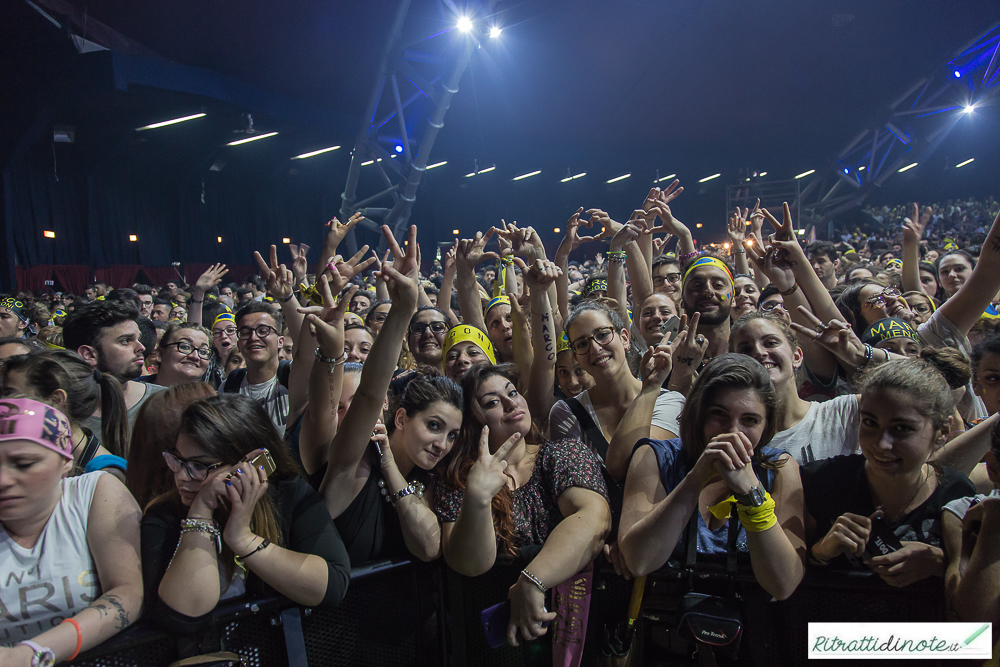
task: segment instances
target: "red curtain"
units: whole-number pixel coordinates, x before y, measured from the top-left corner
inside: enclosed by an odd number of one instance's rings
[[[164,286],[169,281],[175,281],[179,280],[177,273],[173,266],[161,267],[151,267],[143,266],[142,271],[148,278],[152,286]]]
[[[116,289],[129,287],[136,282],[136,278],[140,270],[144,268],[140,265],[115,265],[109,267],[96,269],[95,274],[97,279],[106,282],[111,288]]]
[[[248,275],[259,273],[259,267],[255,264],[253,265],[227,265],[227,273],[223,275],[220,285],[226,284],[230,282],[235,282],[241,284]],[[187,283],[193,285],[198,279],[212,264],[202,263],[192,263],[184,265],[184,275]]]
[[[63,290],[73,294],[80,295],[88,283],[90,274],[89,267],[82,265],[42,265],[31,267],[16,266],[16,279],[18,289],[33,292],[45,288],[45,281],[55,279],[61,284]]]

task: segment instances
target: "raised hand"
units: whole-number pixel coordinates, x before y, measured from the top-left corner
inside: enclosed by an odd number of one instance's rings
[[[444,256],[442,264],[444,274],[455,268],[457,251],[459,241],[456,238],[455,245],[448,249]]]
[[[751,235],[751,243],[746,244],[745,248],[749,259],[753,262],[757,269],[782,291],[786,291],[792,288],[796,282],[792,267],[783,255],[779,258],[778,249],[773,246],[764,246],[758,237]]]
[[[794,226],[788,204],[786,201],[783,205],[783,220],[779,223],[767,209],[762,209],[762,212],[775,230],[775,238],[780,241],[793,241],[797,243]]]
[[[672,234],[668,233],[661,239],[654,238],[653,241],[654,258],[662,255],[665,251],[668,243],[673,236]]]
[[[593,208],[586,211],[589,218],[586,225],[590,227],[595,224],[601,227],[601,233],[595,237],[599,240],[612,238],[623,225],[611,219],[608,213],[600,209]]]
[[[809,340],[827,349],[845,364],[846,368],[853,368],[864,365],[866,361],[866,349],[849,324],[838,319],[834,319],[824,323],[810,310],[804,306],[798,306],[798,312],[810,325],[804,326],[795,322],[791,322],[791,328],[805,339]]]
[[[686,315],[681,315],[682,325],[672,342],[672,366],[685,375],[691,375],[700,367],[708,348],[708,340],[702,335],[698,335],[698,325],[700,321],[700,313],[696,312],[692,317],[689,325],[685,327]]]
[[[662,205],[666,205],[678,197],[684,191],[684,187],[680,187],[680,181],[675,178],[665,189],[660,190],[658,198]]]
[[[593,225],[588,221],[580,220],[580,216],[584,210],[581,206],[570,218],[566,224],[566,235],[560,247],[561,250],[568,245],[566,249],[567,254],[573,251],[582,244],[596,240],[597,236],[579,236],[579,230],[581,226],[590,227]]]
[[[385,282],[391,300],[410,309],[416,308],[419,285],[419,249],[417,245],[417,229],[415,225],[410,226],[408,240],[405,253],[400,248],[389,227],[383,224],[382,230],[393,257],[393,263],[384,262],[379,273]]]
[[[520,440],[523,434],[515,433],[493,453],[490,453],[488,444],[489,428],[483,427],[480,438],[479,449],[479,457],[470,470],[466,481],[465,498],[464,502],[472,502],[482,507],[490,505],[493,499],[504,487],[510,479],[505,472],[508,464],[505,457]]]
[[[758,198],[755,206],[750,215],[751,229],[752,235],[758,239],[762,239],[762,229],[765,218],[760,208],[760,199]]]
[[[377,420],[373,429],[371,440],[375,445],[380,458],[380,466],[383,471],[389,471],[395,468],[398,473],[398,468],[395,463],[394,458],[389,442],[386,428],[380,416]]]
[[[475,271],[476,266],[483,261],[487,259],[498,259],[497,253],[485,251],[486,245],[495,233],[494,227],[484,234],[478,231],[473,239],[463,239],[459,241],[456,256],[457,267]]]
[[[528,288],[533,292],[536,290],[544,291],[562,275],[562,271],[555,262],[544,259],[536,259],[529,268],[526,266],[522,267],[522,274]]]
[[[930,220],[932,215],[932,207],[925,207],[922,214],[917,203],[913,203],[911,217],[904,218],[903,229],[903,236],[904,242],[915,244],[919,243]]]
[[[655,234],[662,233],[666,233],[677,236],[684,232],[688,231],[686,226],[682,223],[674,218],[670,209],[662,195],[651,210],[660,221],[660,225],[653,225],[648,228],[650,232]]]
[[[718,475],[733,493],[745,494],[759,483],[751,466],[754,450],[752,444],[743,432],[720,434],[712,439],[695,465],[699,477],[704,484],[711,480],[713,472]]]
[[[194,289],[201,292],[203,294],[221,282],[222,277],[228,272],[225,264],[218,263],[211,266],[203,272],[194,285]]]
[[[329,228],[325,241],[325,244],[328,254],[334,254],[337,248],[352,228],[365,218],[360,212],[355,212],[346,223],[342,223],[335,217],[324,225]]]
[[[292,294],[294,287],[294,278],[291,271],[283,264],[278,265],[276,245],[271,245],[270,252],[270,266],[266,263],[260,253],[255,251],[254,255],[266,284],[267,291],[274,299],[282,302]]]
[[[304,243],[300,244],[289,244],[289,248],[292,255],[292,272],[296,282],[299,283],[303,282],[307,273],[308,267],[306,256],[310,246]]]
[[[344,317],[351,299],[360,287],[353,285],[341,297],[340,301],[335,303],[327,276],[322,275],[318,284],[318,288],[323,299],[323,306],[312,306],[296,309],[306,315],[306,322],[312,326],[314,335],[317,339],[320,354],[328,358],[340,359],[344,351]]]
[[[226,478],[225,495],[231,506],[229,517],[222,532],[222,536],[226,543],[235,554],[242,555],[246,553],[255,536],[250,528],[250,523],[256,503],[267,493],[268,484],[266,474],[263,467],[254,467],[250,462],[254,457],[262,453],[264,449],[258,449],[248,455]]]
[[[749,211],[746,209],[741,213],[737,207],[737,212],[729,218],[727,229],[727,234],[732,246],[732,252],[737,252],[738,248],[743,247],[746,233],[746,218]]]
[[[369,267],[377,262],[377,258],[373,256],[366,259],[362,259],[369,249],[369,245],[364,245],[355,255],[345,261],[340,255],[334,255],[325,268],[325,274],[329,275],[331,292],[338,293],[356,276],[362,273]]]
[[[672,341],[663,341],[659,345],[649,347],[643,355],[640,364],[640,375],[644,387],[661,387],[671,372],[673,364]]]
[[[643,210],[635,210],[628,223],[622,225],[614,235],[611,240],[610,248],[613,250],[619,250],[638,239],[646,231],[646,223],[643,217],[644,215]]]

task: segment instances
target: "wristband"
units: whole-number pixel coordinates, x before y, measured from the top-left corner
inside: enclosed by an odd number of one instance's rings
[[[787,290],[779,291],[779,294],[784,297],[793,294],[798,291],[799,287],[797,283],[793,283],[793,286]]]
[[[546,593],[547,589],[540,580],[525,568],[521,572],[521,574],[540,590],[543,594]]]
[[[499,258],[500,265],[507,266],[513,263],[513,255],[504,255]]]
[[[234,556],[234,560],[239,567],[244,568],[243,563],[245,560],[261,551],[270,545],[271,541],[265,538],[257,547],[247,554],[243,556]]]
[[[717,519],[725,519],[730,516],[732,504],[736,504],[739,520],[747,532],[762,532],[774,526],[778,522],[774,513],[775,502],[767,491],[764,492],[765,499],[762,505],[755,507],[737,503],[733,495],[708,509]]]
[[[696,251],[682,255],[678,259],[682,266],[688,260],[696,257],[700,255],[700,251]]]
[[[871,360],[873,356],[873,349],[871,345],[865,343],[865,357],[863,363],[857,366],[855,370],[859,371],[866,367]]]
[[[72,661],[77,657],[82,647],[83,638],[82,631],[78,622],[71,618],[62,620],[61,624],[69,623],[75,627],[77,638],[77,643],[74,652],[65,660]]]
[[[336,366],[344,364],[346,361],[346,350],[339,358],[331,358],[323,355],[318,347],[315,349],[315,355],[317,360],[323,363],[328,363],[330,374],[332,375]]]
[[[286,303],[291,300],[294,296],[294,292],[293,290],[288,296],[281,299],[277,299],[275,300],[282,304]]]

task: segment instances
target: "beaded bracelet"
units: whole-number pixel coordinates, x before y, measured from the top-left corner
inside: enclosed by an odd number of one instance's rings
[[[540,580],[525,568],[520,572],[524,576],[533,584],[544,594],[547,590]]]
[[[285,297],[280,299],[275,300],[282,304],[286,303],[292,299],[295,295],[294,291]]]
[[[864,362],[856,367],[856,371],[859,371],[868,365],[871,360],[873,356],[873,349],[871,345],[865,343],[865,355]]]
[[[622,264],[626,263],[627,259],[624,250],[620,255],[609,252],[607,255],[607,258],[610,263],[615,263]]]
[[[693,252],[682,255],[678,258],[679,262],[683,265],[687,260],[697,257],[701,254],[698,250]]]
[[[315,349],[315,355],[317,360],[323,363],[327,363],[329,366],[329,373],[332,375],[336,366],[346,363],[346,350],[339,358],[331,358],[323,355],[318,347]]]

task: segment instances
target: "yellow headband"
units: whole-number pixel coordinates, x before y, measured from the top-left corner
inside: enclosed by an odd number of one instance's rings
[[[235,324],[235,319],[234,315],[230,312],[223,312],[218,315],[214,321],[212,325],[213,330],[218,323],[223,322],[231,322]]]
[[[557,353],[571,350],[570,342],[567,334],[564,330],[560,335],[557,345]]]
[[[510,299],[506,296],[497,296],[489,301],[484,309],[484,319],[491,309],[496,306],[502,304],[510,306]]]
[[[593,278],[587,281],[584,291],[586,297],[595,291],[601,291],[599,290],[607,291],[607,280],[600,278]]]
[[[446,360],[449,350],[455,345],[462,342],[471,342],[482,350],[486,354],[491,364],[496,365],[496,356],[494,352],[493,347],[487,335],[478,328],[467,325],[460,325],[452,328],[446,336],[443,347],[442,360]]]
[[[691,264],[691,265],[684,274],[682,282],[685,282],[694,269],[703,267],[710,266],[720,269],[726,274],[732,285],[734,285],[734,279],[728,266],[722,261],[717,258],[710,256],[703,256]]]

